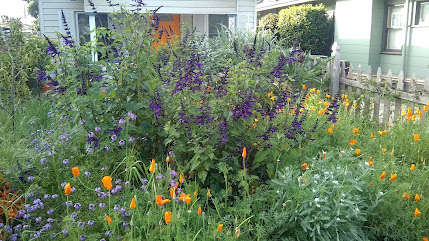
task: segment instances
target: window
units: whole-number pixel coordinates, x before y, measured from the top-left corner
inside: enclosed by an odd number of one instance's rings
[[[388,6],[388,10],[387,21],[385,50],[388,51],[398,52],[401,51],[404,39],[404,27],[405,23],[404,10],[404,5],[392,5]]]
[[[209,17],[208,25],[209,33],[209,38],[212,38],[218,36],[218,31],[221,31],[222,27],[222,25],[227,26],[228,26],[228,16],[226,15],[216,15],[210,14]]]
[[[415,25],[424,25],[429,26],[429,1],[424,1],[426,2],[421,1],[416,3],[416,12]]]
[[[90,41],[90,34],[89,19],[89,15],[88,15],[84,13],[77,13],[77,31],[80,45],[81,44],[82,45]],[[96,27],[104,27],[109,28],[109,21],[108,14],[104,13],[98,13],[95,17]]]

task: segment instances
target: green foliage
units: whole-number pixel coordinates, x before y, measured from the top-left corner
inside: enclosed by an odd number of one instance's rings
[[[279,17],[278,26],[280,33],[280,37],[286,46],[291,46],[297,37],[299,37],[301,46],[305,51],[311,51],[312,54],[330,55],[330,50],[332,43],[333,35],[332,20],[328,18],[325,7],[322,4],[314,6],[309,4],[303,4],[305,5],[294,6],[284,9],[279,12]]]
[[[268,30],[272,32],[276,30],[277,30],[279,18],[279,16],[278,14],[270,13],[264,16],[259,20],[259,24],[258,29],[261,30]]]

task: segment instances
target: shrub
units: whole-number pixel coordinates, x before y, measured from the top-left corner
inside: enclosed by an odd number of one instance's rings
[[[333,37],[332,20],[328,18],[325,7],[322,4],[314,6],[307,3],[306,5],[294,6],[280,11],[278,26],[282,40],[286,46],[291,46],[298,35],[301,42],[301,46],[303,50],[312,52],[312,54],[316,54],[329,55]]]
[[[259,30],[268,30],[272,32],[276,30],[278,25],[279,17],[279,15],[278,14],[270,13],[261,18],[259,21],[259,27],[258,25]]]

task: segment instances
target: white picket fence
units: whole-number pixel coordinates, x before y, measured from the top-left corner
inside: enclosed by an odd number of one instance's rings
[[[382,69],[379,67],[374,75],[370,65],[365,73],[359,65],[356,71],[354,67],[341,59],[340,47],[335,43],[333,47],[333,59],[328,65],[328,70],[331,78],[330,91],[332,95],[344,93],[351,96],[355,95],[357,102],[355,111],[358,116],[361,113],[369,116],[377,123],[386,125],[388,122],[393,123],[401,119],[401,114],[411,108],[413,114],[420,111],[424,119],[426,114],[423,107],[428,104],[429,98],[429,75],[423,80],[418,80],[414,74],[411,78],[405,78],[402,71],[395,77],[389,68],[387,75],[382,75]]]

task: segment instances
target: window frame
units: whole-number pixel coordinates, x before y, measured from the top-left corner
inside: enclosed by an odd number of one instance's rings
[[[402,7],[402,10],[405,11],[405,4],[401,3],[402,4],[390,4],[386,6],[386,10],[384,29],[385,34],[384,35],[384,44],[383,42],[384,48],[384,52],[391,53],[395,53],[397,54],[402,52],[403,44],[402,44],[400,49],[395,49],[389,48],[388,43],[389,45],[389,39],[391,32],[396,30],[400,30],[403,34],[406,26],[402,23],[404,19],[401,20],[401,25],[400,27],[394,26],[392,26],[392,8],[397,7]],[[406,16],[402,16],[403,19]]]
[[[98,15],[106,15],[107,17],[107,23],[108,27],[106,28],[110,28],[111,24],[111,20],[109,16],[110,13],[97,13],[95,14],[86,12],[78,11],[76,12],[74,12],[75,20],[75,26],[76,41],[78,45],[84,44],[86,43],[81,43],[81,38],[79,33],[80,29],[79,22],[79,15],[84,15],[88,17],[89,19],[89,16]],[[98,25],[97,21],[96,20],[96,25]]]
[[[428,21],[422,23],[420,20],[421,8],[422,5],[428,5],[429,7],[429,0],[419,0],[414,3],[414,21],[413,25],[415,26],[422,27],[429,27],[429,20],[426,20]]]

